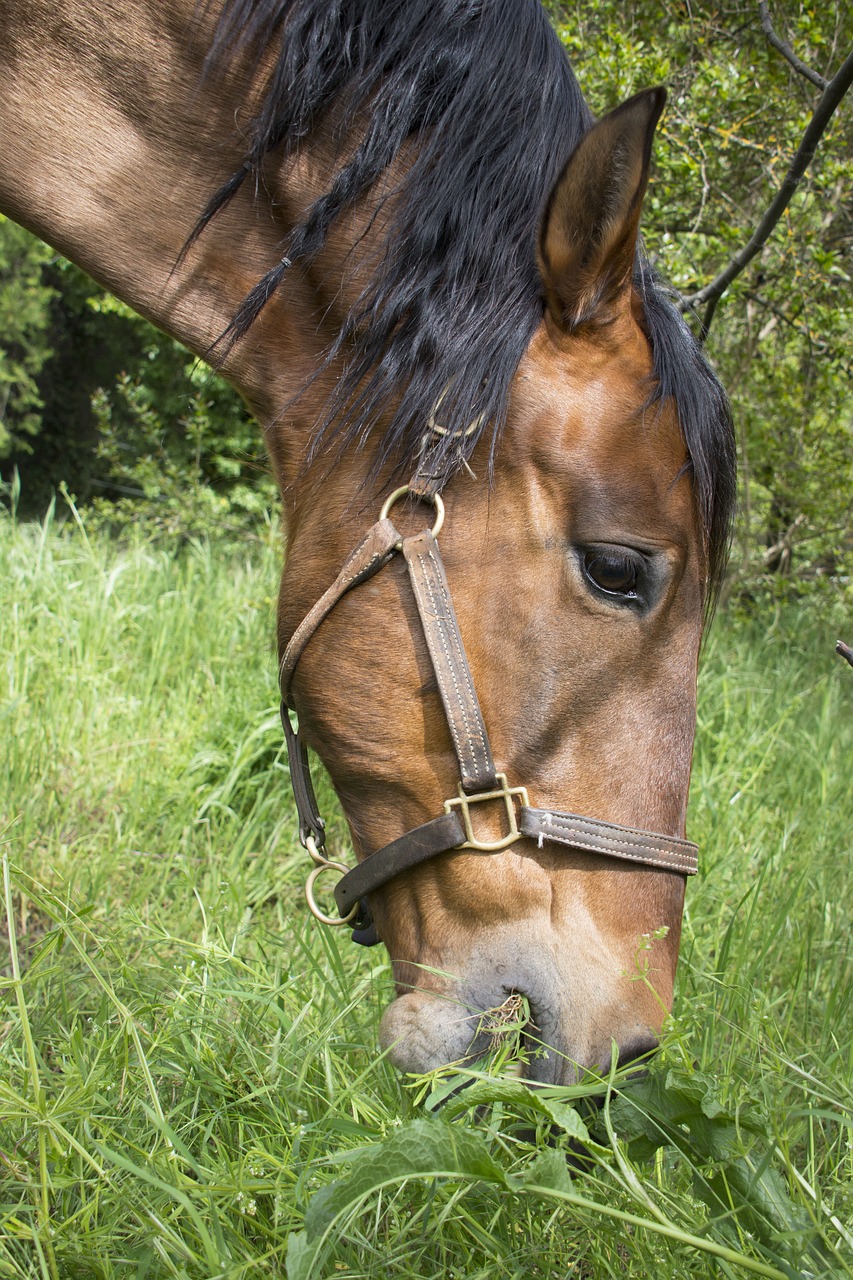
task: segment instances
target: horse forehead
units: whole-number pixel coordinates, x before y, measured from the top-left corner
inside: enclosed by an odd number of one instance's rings
[[[510,427],[522,457],[556,474],[570,471],[591,481],[621,482],[633,491],[644,490],[659,496],[672,492],[673,483],[689,457],[673,401],[656,399],[650,342],[637,324],[626,320],[606,333],[555,340],[543,324],[522,361],[513,394]]]

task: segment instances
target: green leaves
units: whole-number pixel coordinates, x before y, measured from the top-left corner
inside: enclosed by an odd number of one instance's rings
[[[352,1211],[371,1194],[409,1179],[453,1178],[468,1181],[484,1181],[508,1189],[511,1184],[504,1171],[491,1154],[481,1134],[437,1120],[417,1120],[400,1128],[383,1142],[352,1153],[353,1169],[347,1177],[334,1182],[313,1196],[306,1212],[304,1231],[290,1236],[287,1255],[287,1280],[308,1280],[329,1246],[332,1230],[339,1218]]]
[[[262,456],[259,430],[230,386],[173,342],[136,321],[145,341],[143,357],[132,374],[120,373],[113,386],[99,390],[92,401],[99,430],[97,454],[108,496],[95,499],[100,513],[109,523],[129,524],[144,520],[153,532],[186,537],[239,531],[258,519],[276,502],[275,488]]]
[[[396,1129],[384,1141],[351,1153],[351,1172],[314,1194],[305,1213],[304,1230],[290,1236],[287,1255],[287,1280],[308,1280],[326,1257],[341,1223],[352,1217],[368,1199],[389,1188],[412,1181],[446,1180],[454,1184],[484,1183],[508,1194],[524,1193],[526,1187],[534,1187],[537,1198],[543,1188],[563,1194],[571,1193],[572,1183],[564,1149],[544,1147],[518,1172],[508,1170],[498,1157],[485,1133],[449,1120],[473,1108],[475,1115],[486,1107],[511,1107],[516,1114],[532,1112],[549,1120],[552,1132],[568,1139],[591,1142],[587,1128],[574,1108],[553,1098],[544,1097],[521,1082],[483,1078],[466,1087],[460,1096],[446,1103],[442,1117],[415,1120]]]
[[[689,1150],[698,1161],[727,1160],[741,1148],[740,1127],[724,1111],[716,1096],[713,1082],[702,1073],[671,1070],[664,1075],[655,1073],[629,1088],[613,1102],[611,1109],[614,1123],[620,1135],[628,1144],[632,1159],[647,1160],[661,1147],[668,1144],[679,1150]]]
[[[188,537],[231,529],[239,532],[262,519],[277,497],[269,474],[260,433],[236,393],[204,364],[107,294],[80,271],[24,230],[0,216],[0,459],[10,457],[21,469],[23,510],[42,512],[63,482],[82,501],[92,500],[110,526],[145,525],[150,532]]]
[[[714,1162],[716,1173],[695,1178],[698,1196],[714,1213],[703,1234],[681,1226],[656,1207],[632,1170],[627,1181],[614,1175],[622,1190],[635,1186],[642,1214],[623,1208],[615,1185],[609,1190],[594,1178],[572,1179],[564,1138],[587,1130],[571,1108],[551,1098],[546,1100],[510,1082],[484,1080],[471,1087],[481,1106],[509,1100],[538,1111],[542,1103],[557,1116],[551,1142],[511,1169],[496,1138],[441,1118],[413,1120],[381,1142],[350,1153],[351,1171],[314,1194],[306,1210],[303,1230],[290,1235],[287,1252],[287,1280],[309,1280],[322,1272],[340,1239],[347,1237],[358,1214],[388,1191],[412,1185],[422,1191],[443,1181],[457,1197],[464,1186],[483,1186],[499,1193],[510,1216],[519,1200],[549,1201],[574,1207],[576,1213],[614,1219],[681,1243],[774,1280],[797,1277],[788,1243],[808,1240],[807,1223],[790,1202],[782,1180],[766,1158],[759,1164],[743,1150],[736,1123],[724,1115],[707,1078],[672,1072],[630,1089],[611,1109],[625,1120],[632,1155],[646,1139],[645,1155],[665,1146],[695,1161]],[[765,1262],[741,1250],[751,1236],[758,1239]],[[605,1150],[590,1144],[591,1155]],[[608,1168],[599,1155],[599,1168]]]
[[[785,1264],[785,1256],[801,1252],[810,1238],[808,1217],[791,1199],[787,1188],[773,1164],[773,1154],[760,1139],[767,1127],[764,1118],[742,1106],[736,1118],[723,1109],[713,1079],[697,1071],[671,1070],[666,1073],[652,1073],[643,1081],[628,1087],[611,1105],[611,1117],[633,1161],[645,1161],[662,1149],[669,1149],[685,1159],[692,1169],[693,1193],[710,1211],[716,1230],[736,1243],[745,1232],[759,1240],[770,1255]]]
[[[32,451],[32,439],[39,431],[43,403],[38,384],[39,374],[50,353],[47,336],[50,320],[50,305],[56,291],[43,281],[43,266],[53,258],[53,251],[0,214],[0,460],[16,449],[28,452]]]
[[[485,1106],[505,1105],[524,1114],[530,1113],[555,1126],[570,1138],[585,1143],[591,1142],[589,1131],[578,1113],[567,1104],[530,1087],[519,1081],[496,1079],[482,1079],[468,1086],[456,1097],[447,1102],[442,1109],[443,1116],[452,1119],[464,1113],[473,1113]]]

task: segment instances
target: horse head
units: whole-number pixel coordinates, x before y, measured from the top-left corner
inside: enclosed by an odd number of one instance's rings
[[[429,495],[440,486],[446,515],[438,541],[447,576],[427,582],[421,607],[403,556],[392,558],[311,622],[288,666],[289,694],[305,738],[321,754],[349,820],[357,856],[366,861],[461,802],[483,847],[453,847],[397,871],[369,894],[369,909],[392,960],[397,997],[384,1016],[381,1038],[398,1067],[419,1072],[481,1053],[488,1042],[483,1019],[513,996],[525,996],[530,1009],[528,1076],[561,1081],[610,1062],[613,1040],[626,1060],[652,1049],[672,1001],[685,883],[682,849],[694,729],[697,662],[709,582],[709,548],[693,466],[674,395],[661,390],[637,266],[637,234],[654,129],[665,95],[655,90],[637,96],[588,131],[574,151],[547,200],[536,247],[543,308],[539,322],[514,375],[499,444],[482,440],[447,482],[421,483],[423,502],[403,504],[389,512],[405,536],[432,524]],[[289,550],[279,609],[280,646],[285,656],[302,619],[372,521],[393,480],[379,478],[369,451],[358,465],[324,470],[321,494],[305,480],[292,496]],[[456,700],[455,681],[468,681],[424,638],[445,589],[452,599],[459,630],[432,643],[463,646],[497,775],[526,790],[522,812],[583,815],[614,828],[600,844],[578,835],[557,845],[532,832],[504,844],[519,793],[469,805],[460,784],[459,743],[443,702]],[[627,828],[658,834],[666,846],[658,865],[637,859]],[[440,417],[440,404],[423,433],[427,458]]]

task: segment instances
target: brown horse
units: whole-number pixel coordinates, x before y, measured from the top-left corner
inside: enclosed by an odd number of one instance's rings
[[[465,741],[491,734],[482,778],[501,774],[530,793],[483,804],[472,849],[445,820],[444,846],[423,862],[411,855],[368,894],[376,927],[391,956],[398,996],[383,1020],[382,1039],[401,1068],[425,1070],[480,1050],[479,1017],[517,992],[529,1000],[532,1035],[550,1048],[530,1061],[529,1076],[560,1081],[610,1059],[613,1040],[625,1059],[651,1048],[671,1003],[685,882],[680,865],[695,718],[696,667],[702,627],[724,557],[734,480],[732,435],[724,396],[636,244],[661,91],[644,92],[595,125],[544,13],[530,0],[218,0],[198,10],[191,0],[5,0],[0,18],[0,206],[194,351],[216,359],[261,422],[286,506],[288,553],[278,612],[281,653],[403,477],[429,499],[441,490],[447,513],[440,543],[458,621],[418,605],[396,542],[381,555],[382,568],[336,601],[323,622],[309,627],[287,682],[303,735],[324,760],[347,814],[359,860],[434,820],[449,797],[482,794],[482,781],[463,781],[453,715],[465,717]],[[428,505],[409,501],[389,513],[406,536],[434,519]],[[462,665],[441,659],[441,644],[460,652],[463,636],[474,685],[454,703]],[[521,838],[485,853],[476,840],[502,840],[521,806]]]

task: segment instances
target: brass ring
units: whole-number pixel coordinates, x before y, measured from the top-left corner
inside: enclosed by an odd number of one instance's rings
[[[448,437],[452,439],[467,439],[482,426],[485,420],[485,413],[481,413],[478,417],[473,420],[467,428],[452,431],[436,422],[432,413],[428,420],[428,429],[433,433],[441,437]]]
[[[316,919],[323,924],[333,927],[345,926],[353,920],[358,910],[358,902],[345,917],[332,917],[322,911],[316,902],[314,895],[314,884],[319,875],[328,870],[335,870],[345,875],[350,869],[346,866],[337,862],[330,861],[314,867],[308,877],[305,887],[305,894],[309,909]]]
[[[309,835],[305,837],[304,846],[317,867],[322,867],[328,864],[329,861],[323,852],[318,847],[314,836]]]
[[[433,538],[437,538],[443,526],[445,515],[445,509],[443,501],[440,495],[437,493],[429,497],[418,495],[419,500],[432,502],[436,512],[436,519],[431,531]],[[386,519],[391,509],[395,503],[410,493],[410,485],[403,485],[392,492],[384,503],[380,513],[380,520]]]

